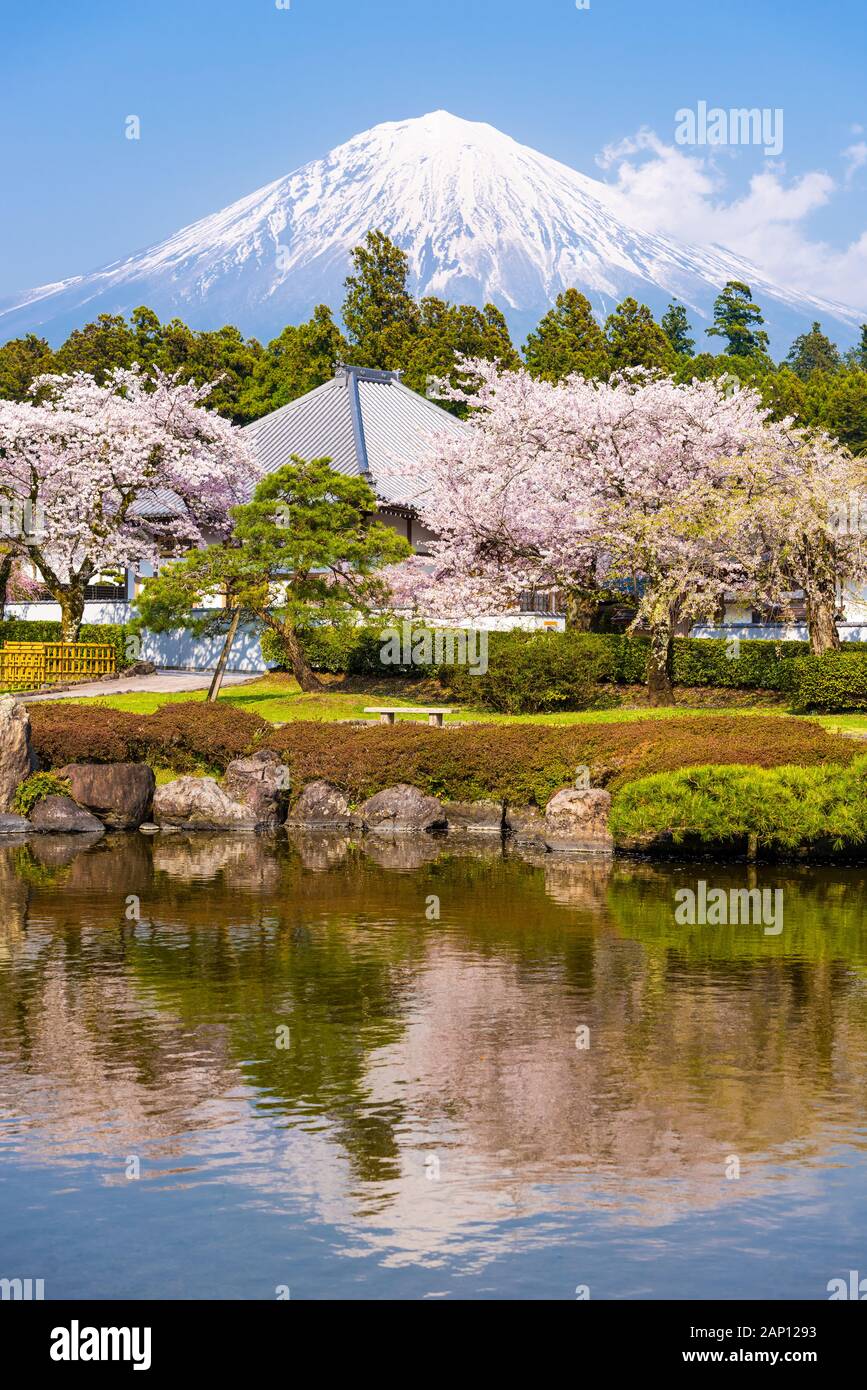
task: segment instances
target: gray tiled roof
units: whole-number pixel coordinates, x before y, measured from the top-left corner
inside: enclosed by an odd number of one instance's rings
[[[131,515],[155,519],[165,519],[183,515],[186,509],[183,499],[171,489],[163,487],[141,493],[129,510]]]
[[[340,473],[367,476],[381,503],[409,506],[426,485],[426,479],[406,467],[423,457],[437,433],[465,438],[469,427],[433,402],[403,386],[397,374],[341,367],[332,380],[245,428],[247,437],[263,471],[271,473],[288,462],[293,453],[306,460],[326,457]]]

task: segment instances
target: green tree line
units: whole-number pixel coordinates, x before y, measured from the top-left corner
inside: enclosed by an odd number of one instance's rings
[[[57,350],[33,333],[0,346],[0,397],[24,400],[34,379],[44,373],[92,372],[100,381],[111,368],[133,365],[179,372],[182,380],[218,380],[210,405],[239,424],[251,422],[331,379],[338,362],[401,371],[408,387],[425,394],[432,379],[457,381],[460,357],[481,357],[514,369],[524,363],[532,375],[555,382],[576,371],[597,380],[634,366],[660,370],[680,381],[727,376],[756,389],[775,417],[794,416],[800,424],[822,427],[857,453],[867,453],[867,324],[862,326],[859,344],[844,356],[816,322],[796,339],[784,360],[776,363],[769,354],[763,314],[746,283],[731,280],[716,298],[713,324],[704,335],[721,342],[724,351],[701,350],[684,304],[672,303],[658,322],[649,308],[629,296],[600,325],[587,298],[574,288],[561,293],[518,353],[501,310],[489,303],[482,309],[429,296],[416,299],[409,289],[409,262],[405,253],[380,231],[372,231],[354,251],[339,323],[328,305],[317,306],[308,322],[288,326],[266,345],[228,325],[213,331],[192,330],[177,317],[166,323],[144,305],[128,317],[105,314],[71,333]]]

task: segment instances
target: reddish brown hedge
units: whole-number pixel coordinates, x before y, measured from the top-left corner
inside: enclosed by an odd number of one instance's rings
[[[707,764],[745,764],[767,767],[789,764],[849,763],[859,750],[853,742],[825,732],[816,722],[784,717],[685,716],[668,719],[553,727],[526,725],[476,725],[441,731],[418,725],[360,728],[347,725],[297,722],[266,734],[261,745],[277,750],[292,771],[296,786],[321,777],[331,781],[356,802],[401,781],[448,799],[504,799],[513,804],[544,804],[557,789],[573,783],[577,766],[588,765],[593,784],[615,788],[651,773]]]
[[[28,709],[31,723],[32,745],[43,768],[57,768],[72,763],[108,763],[143,760],[144,744],[140,733],[141,717],[133,713],[94,706],[57,705],[51,702],[31,704]]]
[[[248,753],[271,726],[259,716],[225,702],[214,704],[195,702],[184,702],[164,705],[154,714],[141,720],[151,759],[180,770],[198,764],[224,770],[231,761]]]
[[[270,725],[258,716],[224,703],[213,705],[197,702],[174,703],[163,706],[150,717],[96,706],[54,704],[47,701],[29,706],[33,746],[43,767],[54,768],[77,762],[99,763],[149,761],[183,772],[202,765],[222,772],[231,760],[247,754]]]
[[[355,802],[402,781],[448,799],[502,798],[513,804],[545,804],[555,790],[574,781],[577,766],[589,765],[592,782],[613,789],[652,773],[710,764],[762,766],[848,764],[859,750],[857,743],[827,733],[815,722],[786,717],[680,716],[667,719],[565,726],[479,725],[440,731],[421,725],[358,727],[333,723],[295,722],[275,730],[258,716],[224,703],[186,702],[166,705],[149,717],[92,706],[36,704],[30,708],[34,747],[44,768],[57,768],[73,762],[153,761],[184,772],[200,765],[219,771],[257,746],[275,748],[291,769],[296,787],[321,777],[335,783]]]

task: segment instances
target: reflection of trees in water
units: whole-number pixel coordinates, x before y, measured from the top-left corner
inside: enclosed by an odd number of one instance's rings
[[[61,866],[42,863],[31,847],[0,850],[0,1039],[12,1109],[53,1145],[76,1151],[86,1128],[89,1148],[117,1154],[150,1144],[166,1154],[189,1149],[188,1133],[235,1122],[238,1086],[263,1114],[337,1138],[357,1179],[377,1184],[391,1209],[419,1200],[419,1152],[432,1147],[443,1153],[449,1174],[521,1207],[533,1203],[532,1183],[577,1177],[595,1193],[643,1194],[652,1219],[672,1204],[704,1205],[743,1195],[760,1177],[749,1160],[793,1144],[805,1152],[827,1149],[833,1127],[862,1127],[867,1063],[863,876],[761,873],[786,889],[786,923],[781,938],[764,938],[760,928],[679,928],[673,923],[673,891],[703,876],[726,887],[725,874],[547,860],[541,866],[503,859],[486,847],[440,848],[411,873],[402,849],[392,870],[348,841],[284,844],[255,836],[111,836]],[[746,1160],[742,1184],[725,1184],[722,1162],[733,1151]],[[141,897],[142,923],[123,919],[127,894]],[[424,904],[431,893],[441,899],[441,921],[427,922]],[[590,1050],[575,1048],[577,1025],[590,1027]],[[450,1225],[468,1212],[452,1188]],[[289,1050],[274,1046],[279,1024],[291,1028]]]

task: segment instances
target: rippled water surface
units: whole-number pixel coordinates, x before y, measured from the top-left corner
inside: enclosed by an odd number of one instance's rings
[[[826,1298],[828,1280],[867,1266],[867,932],[863,872],[760,869],[751,882],[784,890],[784,928],[775,936],[758,926],[677,926],[673,894],[701,877],[715,886],[748,887],[745,867],[609,865],[504,858],[497,848],[422,843],[361,845],[342,839],[110,836],[90,846],[54,838],[0,847],[0,1276],[45,1278],[47,1297],[248,1298],[396,1297],[571,1298],[585,1285],[593,1298]]]

